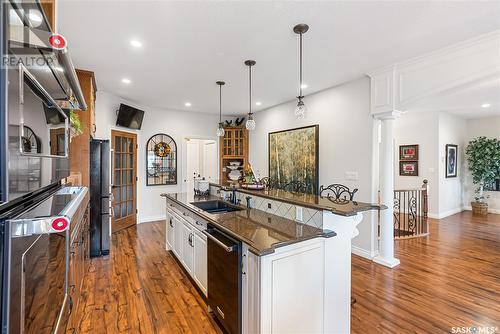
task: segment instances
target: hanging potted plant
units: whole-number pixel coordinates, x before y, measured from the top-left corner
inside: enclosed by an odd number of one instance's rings
[[[83,132],[82,125],[79,116],[76,112],[72,111],[70,111],[70,141],[75,137],[80,136]]]
[[[473,182],[476,187],[475,192],[475,201],[471,202],[473,214],[487,215],[488,205],[484,200],[488,197],[484,195],[484,185],[493,183],[496,179],[500,177],[500,140],[495,138],[487,138],[483,136],[470,141],[466,149],[466,156],[469,169],[472,175]]]

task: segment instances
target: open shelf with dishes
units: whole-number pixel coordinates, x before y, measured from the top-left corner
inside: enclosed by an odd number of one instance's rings
[[[219,179],[222,183],[233,182],[237,182],[241,175],[242,175],[243,169],[248,163],[248,130],[241,127],[226,127],[224,136],[220,138],[220,170]]]

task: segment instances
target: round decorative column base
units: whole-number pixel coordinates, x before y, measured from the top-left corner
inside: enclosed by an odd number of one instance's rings
[[[383,258],[381,255],[377,256],[373,259],[374,262],[385,266],[391,268],[393,268],[399,265],[400,263],[399,259],[394,258],[390,259]]]

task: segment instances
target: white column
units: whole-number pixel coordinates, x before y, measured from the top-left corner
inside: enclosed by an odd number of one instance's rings
[[[380,158],[380,193],[381,203],[387,206],[387,209],[381,210],[380,219],[380,230],[379,255],[372,260],[387,267],[392,268],[400,264],[400,261],[394,257],[394,219],[393,215],[394,195],[394,154],[393,133],[394,121],[400,114],[399,110],[388,112],[374,116],[381,120],[381,135]]]

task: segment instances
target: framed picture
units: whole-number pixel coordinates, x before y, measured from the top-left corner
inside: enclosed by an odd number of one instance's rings
[[[446,172],[445,176],[446,178],[457,177],[458,153],[458,145],[451,144],[447,144],[446,147]]]
[[[401,145],[400,147],[399,156],[399,160],[402,161],[417,161],[418,159],[418,155],[419,145]]]
[[[269,169],[269,178],[280,184],[287,184],[291,182],[300,182],[305,184],[307,193],[317,194],[319,181],[318,157],[319,153],[319,124],[310,126],[280,131],[269,133],[268,137]]]
[[[401,176],[418,176],[418,161],[400,161],[399,165],[400,175]]]

